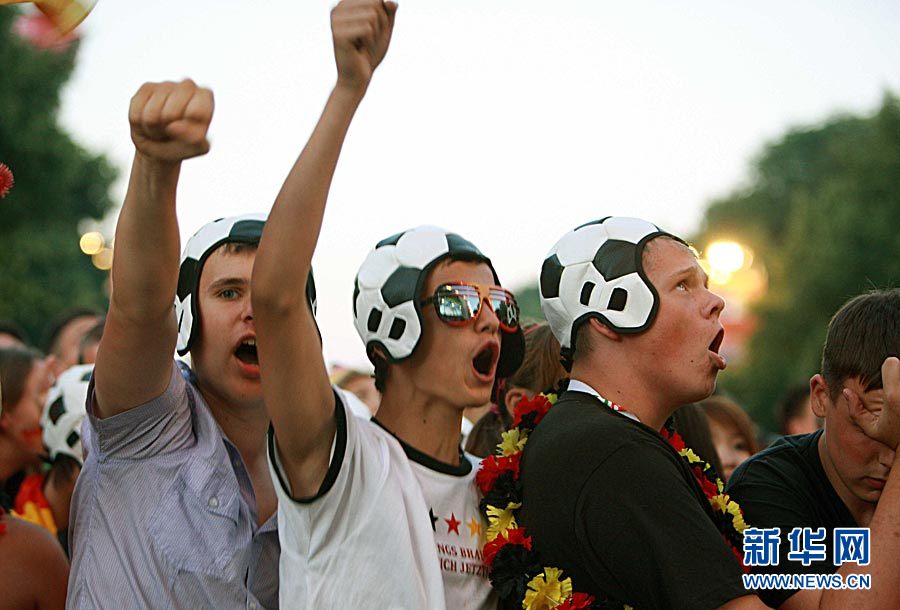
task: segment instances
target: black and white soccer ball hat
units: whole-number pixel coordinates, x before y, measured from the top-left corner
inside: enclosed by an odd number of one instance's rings
[[[645,244],[655,237],[666,236],[684,242],[649,222],[637,218],[621,217],[607,217],[580,226],[564,235],[550,250],[543,263],[540,278],[540,290],[542,310],[561,346],[564,364],[570,366],[577,333],[582,323],[595,317],[617,333],[636,334],[646,330],[652,324],[659,306],[658,293],[647,277],[642,262],[642,255]]]
[[[207,259],[217,248],[226,243],[259,244],[267,214],[256,213],[217,219],[201,227],[187,242],[182,254],[175,305],[176,318],[178,322],[178,338],[176,347],[178,354],[182,356],[189,352],[198,332],[198,327],[194,324],[195,320],[199,320],[196,295],[202,270]],[[314,315],[316,311],[316,292],[311,269],[306,288],[307,296]]]
[[[59,455],[65,455],[74,459],[81,465],[84,460],[81,435],[81,426],[86,414],[86,401],[88,389],[94,366],[93,364],[72,366],[61,374],[49,392],[41,418],[41,425],[43,432],[43,441],[48,450],[51,460],[55,460]]]
[[[366,347],[367,355],[374,364],[376,360],[374,349],[379,347],[389,362],[395,363],[404,360],[413,354],[421,339],[423,318],[420,302],[428,273],[435,265],[446,259],[470,261],[484,263],[490,268],[496,284],[501,284],[491,262],[474,244],[458,235],[434,226],[420,226],[397,234],[380,241],[365,259],[356,276],[353,299],[353,310],[355,326]],[[506,377],[515,372],[521,363],[524,353],[524,337],[520,327],[513,333],[501,332],[501,352],[497,367],[497,377]]]

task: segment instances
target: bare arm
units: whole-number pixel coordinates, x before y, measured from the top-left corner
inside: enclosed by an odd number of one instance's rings
[[[349,125],[375,70],[387,51],[397,4],[380,0],[345,0],[332,10],[331,19],[338,78],[317,125],[281,189],[265,227],[254,266],[252,282],[252,298],[265,403],[276,432],[280,457],[295,496],[311,496],[317,492],[327,472],[331,445],[335,432],[334,401],[314,321],[305,297],[305,284],[318,238],[331,181]]]
[[[95,368],[96,388],[96,416],[107,417],[144,403],[162,394],[169,381],[177,332],[173,309],[178,277],[180,241],[175,208],[176,188],[182,160],[208,152],[209,148],[206,136],[213,112],[213,93],[187,80],[180,83],[146,83],[132,98],[129,113],[132,137],[136,150],[127,192],[116,230],[110,305]]]

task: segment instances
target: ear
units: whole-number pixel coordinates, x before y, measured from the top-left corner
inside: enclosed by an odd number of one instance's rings
[[[518,387],[511,387],[507,392],[504,398],[504,405],[507,411],[510,415],[510,418],[514,416],[515,407],[523,397],[530,398],[530,394],[525,389]]]
[[[621,341],[621,335],[611,329],[596,318],[590,318],[589,323],[591,328],[605,337],[614,341]]]
[[[828,406],[831,402],[828,386],[821,374],[816,374],[810,380],[810,407],[816,416],[822,418],[826,416]]]

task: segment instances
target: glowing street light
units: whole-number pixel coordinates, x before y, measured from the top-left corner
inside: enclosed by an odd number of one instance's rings
[[[706,257],[709,262],[710,268],[715,272],[731,274],[744,268],[745,265],[749,267],[748,260],[752,258],[744,247],[735,241],[713,241],[706,250]]]
[[[92,255],[92,262],[96,268],[105,271],[111,269],[113,257],[113,250],[110,248],[104,247],[99,251]]]
[[[82,252],[87,255],[92,256],[97,254],[103,250],[105,245],[105,240],[102,234],[96,231],[92,231],[86,233],[81,236],[79,245]]]

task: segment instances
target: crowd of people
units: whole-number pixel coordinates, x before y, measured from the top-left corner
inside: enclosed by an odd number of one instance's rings
[[[402,608],[406,609],[583,608],[900,608],[900,469],[895,469],[900,425],[900,288],[877,290],[850,298],[828,324],[820,371],[773,405],[781,434],[767,436],[734,399],[716,392],[716,378],[727,364],[721,350],[723,300],[712,292],[692,247],[649,221],[622,217],[591,219],[561,237],[540,266],[540,296],[546,322],[525,322],[487,253],[461,235],[433,226],[405,228],[377,242],[356,275],[352,314],[373,372],[328,368],[323,358],[312,262],[345,135],[389,46],[398,6],[390,0],[343,0],[330,14],[338,79],[311,134],[269,212],[212,220],[180,247],[175,193],[182,162],[207,152],[214,94],[190,81],[144,84],[130,101],[129,118],[136,155],[117,227],[109,311],[72,310],[60,319],[40,352],[13,323],[0,323],[0,608]],[[870,586],[749,586],[747,574],[865,576]],[[845,552],[836,535],[865,530],[865,556]],[[764,561],[745,541],[774,530],[774,552]],[[794,531],[812,532],[803,550]]]

